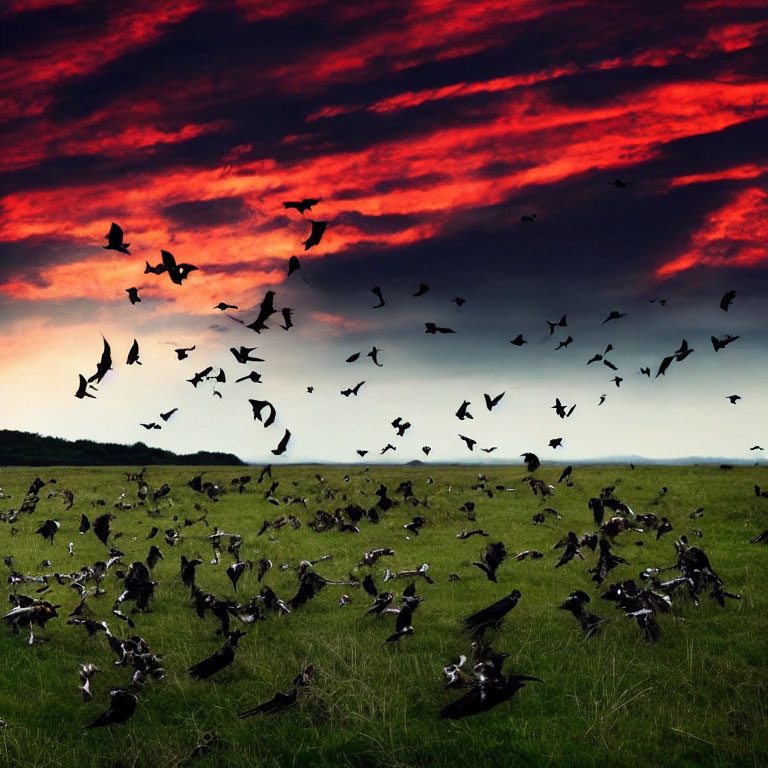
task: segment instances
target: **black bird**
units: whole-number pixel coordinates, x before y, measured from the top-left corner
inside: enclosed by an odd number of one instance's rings
[[[190,383],[196,388],[198,383],[203,382],[207,377],[209,373],[213,370],[213,366],[209,366],[199,372],[196,372],[193,378],[186,380]]]
[[[128,249],[130,247],[130,243],[125,243],[123,229],[117,224],[113,222],[107,235],[105,236],[108,240],[107,245],[103,246],[104,249],[115,250],[130,256]]]
[[[609,380],[615,383],[617,388],[619,388],[621,383],[623,380],[623,378],[617,375],[613,379]]]
[[[175,284],[181,285],[191,271],[199,270],[197,266],[185,263],[177,264],[173,255],[169,251],[161,250],[162,260],[172,282]]]
[[[364,577],[362,582],[362,586],[367,593],[374,599],[378,597],[379,593],[376,587],[372,576],[369,574]]]
[[[313,671],[313,665],[309,665],[302,670],[293,680],[293,689],[288,693],[284,693],[279,691],[269,700],[252,708],[243,711],[238,714],[238,718],[243,719],[256,714],[274,714],[295,705],[298,696],[299,688],[310,685]]]
[[[283,307],[281,312],[283,319],[283,325],[279,326],[283,329],[287,331],[293,326],[292,317],[293,309],[287,307]]]
[[[380,303],[372,308],[379,308],[385,306],[386,302],[384,301],[381,288],[378,286],[376,286],[370,290],[378,297]]]
[[[565,340],[560,341],[555,349],[557,350],[568,347],[573,341],[573,337],[569,335]]]
[[[452,301],[458,305],[459,307],[463,305],[466,301],[466,299],[462,297],[457,296],[452,299]]]
[[[431,447],[427,445],[426,445],[422,447],[422,450],[425,455],[429,455],[429,454],[431,451]]]
[[[162,429],[161,425],[160,425],[155,422],[150,422],[148,423],[140,423],[141,426],[148,430],[158,429]]]
[[[365,456],[368,452],[367,450],[359,449],[355,451],[361,458]]]
[[[237,591],[237,583],[246,569],[252,570],[254,564],[250,561],[240,561],[232,564],[227,568],[226,573],[232,584],[235,592]]]
[[[172,409],[167,412],[163,413],[160,414],[160,418],[165,422],[167,422],[170,418],[178,409],[177,407]]]
[[[181,569],[180,573],[182,581],[184,585],[191,588],[194,587],[195,581],[195,571],[198,565],[200,565],[204,562],[199,558],[188,560],[183,554],[181,557]]]
[[[378,362],[378,354],[381,350],[374,346],[373,346],[370,352],[368,352],[366,356],[370,357],[375,365],[378,367],[383,367],[383,365]]]
[[[646,376],[650,378],[650,367],[641,367],[639,373]]]
[[[735,290],[728,290],[723,296],[720,302],[720,307],[722,310],[727,312],[737,293]]]
[[[605,402],[607,395],[605,394],[601,394],[599,399],[598,406],[603,404]]]
[[[88,518],[85,514],[81,514],[81,519],[78,531],[81,534],[83,534],[89,530],[91,526],[90,522]]]
[[[398,417],[390,423],[397,431],[399,436],[403,436],[407,430],[412,426],[410,422],[403,422],[401,417]]]
[[[274,305],[275,291],[267,290],[260,306],[260,311],[256,320],[246,326],[260,334],[260,330],[269,329],[265,322],[270,316],[276,312]]]
[[[473,439],[463,435],[459,434],[458,436],[463,440],[470,451],[473,451],[475,445],[477,441]]]
[[[382,455],[388,451],[394,451],[396,450],[396,446],[395,446],[390,443],[389,443],[380,451],[380,455]]]
[[[96,372],[87,379],[88,383],[93,382],[100,383],[103,378],[112,366],[111,349],[109,344],[103,336],[103,349],[101,358],[99,363],[98,363]]]
[[[429,291],[429,286],[421,282],[416,292],[411,295],[417,297],[424,295],[425,293]]]
[[[430,322],[425,323],[426,328],[425,333],[430,334],[435,334],[439,333],[443,334],[456,333],[453,329],[446,327],[440,327],[435,325],[437,324]]]
[[[736,402],[742,398],[739,395],[735,394],[728,396],[725,398],[730,400],[731,404],[736,404]]]
[[[239,383],[246,380],[250,380],[254,383],[261,383],[261,374],[255,371],[251,371],[250,373],[242,377],[236,379],[234,383]]]
[[[290,430],[286,429],[283,437],[280,441],[277,447],[271,451],[275,455],[282,455],[285,451],[287,447],[291,435]]]
[[[247,634],[240,630],[235,630],[226,634],[226,641],[224,645],[212,655],[190,667],[189,672],[192,677],[198,679],[206,679],[230,665],[234,661],[236,648],[240,638]]]
[[[554,438],[549,441],[549,446],[555,449],[562,446],[562,439],[564,438]]]
[[[563,315],[559,321],[555,322],[546,321],[550,331],[550,336],[554,334],[555,327],[567,327],[567,320],[566,322],[567,315]]]
[[[177,356],[177,360],[183,360],[187,358],[190,351],[194,351],[196,347],[194,345],[189,348],[179,348],[174,350]]]
[[[716,352],[725,347],[729,344],[741,337],[728,334],[723,338],[719,339],[714,336],[711,336],[711,340],[713,347]]]
[[[124,723],[133,716],[137,707],[137,696],[129,690],[123,689],[110,690],[111,699],[109,708],[85,727],[90,728],[106,726],[115,723]]]
[[[133,305],[142,301],[138,294],[138,288],[134,287],[130,287],[132,288],[125,289],[128,294],[129,299],[131,304]]]
[[[481,569],[486,575],[489,581],[497,582],[496,573],[498,568],[509,555],[502,541],[488,544],[481,557],[482,562],[472,561],[471,564]]]
[[[115,517],[110,513],[105,513],[94,520],[93,525],[92,525],[94,533],[101,542],[105,545],[107,545],[107,540],[110,534],[110,521]]]
[[[127,356],[126,363],[128,365],[136,364],[141,365],[141,361],[139,359],[139,346],[138,342],[135,338]]]
[[[570,594],[563,604],[558,607],[562,610],[567,610],[571,612],[575,618],[579,621],[582,628],[589,637],[598,634],[601,630],[602,626],[608,619],[586,611],[585,607],[590,601],[590,596],[581,590],[576,590]]]
[[[166,272],[166,266],[162,262],[154,266],[151,266],[148,261],[145,261],[145,267],[144,274],[155,274],[159,275]]]
[[[212,308],[217,309],[223,311],[230,309],[239,309],[238,305],[232,305],[222,301]]]
[[[465,399],[455,414],[456,417],[460,420],[469,419],[473,419],[473,416],[468,412],[468,407],[471,403]]]
[[[360,357],[361,352],[356,352],[358,353],[354,353],[347,358],[346,358],[345,362],[348,363],[352,363],[357,361]]]
[[[619,319],[627,316],[629,313],[623,313],[615,310],[611,311],[602,324],[604,324],[612,320]]]
[[[339,392],[346,397],[353,395],[357,396],[360,388],[365,382],[364,380],[360,382],[354,387],[346,389]]]
[[[60,529],[60,522],[48,518],[37,530],[36,533],[40,535],[45,539],[48,539],[50,544],[53,545],[56,532]]]
[[[95,398],[95,396],[87,391],[87,382],[85,378],[82,374],[79,374],[79,385],[75,395],[78,399],[82,399],[86,397]]]
[[[572,473],[573,469],[571,465],[568,465],[563,471],[558,479],[558,483],[562,482],[568,478],[569,478]]]
[[[524,461],[528,472],[533,472],[537,470],[540,466],[540,461],[536,454],[529,452],[520,455],[524,458]]]
[[[288,276],[289,276],[301,268],[299,259],[294,255],[289,258],[288,269]]]
[[[660,375],[665,375],[666,371],[671,363],[676,359],[675,355],[671,355],[664,358],[661,363],[655,377],[657,377]]]
[[[289,201],[283,202],[283,205],[286,209],[293,208],[303,215],[305,211],[310,210],[315,205],[321,201],[321,198],[314,199],[310,198],[305,198],[300,201]]]
[[[275,421],[276,414],[276,410],[272,404],[268,401],[262,400],[249,399],[249,403],[252,404],[254,419],[261,421],[266,429],[268,427]],[[269,412],[267,418],[263,419],[261,414],[264,408],[268,408]]]
[[[327,222],[310,220],[311,226],[312,224],[311,232],[307,240],[303,241],[305,251],[318,244],[319,244],[327,225]]]
[[[679,362],[683,361],[686,357],[693,353],[694,349],[688,346],[687,340],[683,339],[679,348],[674,352],[675,359]]]
[[[413,596],[403,596],[403,605],[400,609],[397,615],[395,626],[395,632],[386,638],[384,643],[396,642],[402,637],[413,634],[412,618],[414,612],[421,602],[421,598]]]
[[[498,404],[503,397],[506,392],[502,392],[502,393],[492,398],[489,394],[484,394],[485,403],[488,410],[489,411]]]
[[[463,622],[466,629],[472,631],[477,641],[481,638],[487,629],[499,627],[502,620],[507,613],[515,607],[521,596],[519,590],[515,589],[510,594],[489,606],[465,618]]]
[[[240,348],[231,347],[230,351],[236,359],[238,363],[245,364],[249,362],[264,362],[264,359],[256,357],[252,357],[250,354],[258,348],[256,347],[251,348],[243,346],[238,347]]]

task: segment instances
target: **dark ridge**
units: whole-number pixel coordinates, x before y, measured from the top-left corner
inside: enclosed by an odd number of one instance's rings
[[[11,430],[0,430],[0,466],[122,466],[145,465],[191,465],[195,466],[216,465],[246,465],[235,454],[201,451],[191,454],[178,455],[170,451],[149,447],[142,442],[126,445],[81,440],[71,441],[60,438],[42,436],[38,434]]]

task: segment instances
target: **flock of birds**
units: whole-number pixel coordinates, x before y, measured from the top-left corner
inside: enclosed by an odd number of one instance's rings
[[[294,308],[275,306],[275,290],[267,290],[261,303],[256,318],[248,323],[230,312],[240,307],[222,300],[214,307],[231,319],[258,334],[269,329],[272,316],[279,313],[282,318],[281,328],[288,332],[293,326]],[[94,373],[87,377],[81,374],[75,396],[80,399],[93,398],[97,386],[113,368],[112,349],[104,337],[102,354]],[[181,285],[198,267],[188,263],[178,263],[170,252],[163,250],[161,262],[153,266],[147,260],[144,273],[160,276],[166,274],[174,284]],[[683,363],[695,350],[683,338],[678,348],[666,355],[654,366],[642,365],[637,373],[650,379],[665,375],[673,364]],[[221,385],[228,381],[224,368],[207,365],[186,380],[195,388],[206,382],[213,382],[212,395],[219,398],[223,397]],[[614,348],[610,343],[586,360],[586,365],[601,364],[615,374],[608,382],[620,388],[625,379],[608,356]],[[277,406],[268,400],[250,399],[254,418],[267,428],[276,422]],[[125,255],[131,255],[123,230],[116,222],[111,224],[104,248]],[[258,347],[241,345],[229,348],[237,364],[245,366],[265,362],[254,354]],[[303,244],[306,251],[320,243],[327,226],[326,221],[309,220],[312,229]],[[140,424],[146,430],[159,430],[180,409],[174,408]],[[320,202],[321,197],[283,202],[285,209],[296,209],[302,216]],[[564,404],[558,396],[552,406],[560,420],[571,418],[577,404]],[[739,339],[738,335],[727,334],[721,337],[711,336],[712,348],[718,352]],[[366,383],[364,378],[338,391],[343,398],[358,397]],[[550,336],[554,337],[557,331],[568,328],[568,316],[564,313],[558,320],[545,320]],[[291,431],[285,427],[283,435],[272,452],[276,457],[286,454],[291,438]],[[390,422],[399,439],[413,425],[402,416]],[[425,334],[454,334],[456,330],[431,322],[425,322]],[[126,365],[141,364],[138,340],[134,339],[126,359]],[[249,382],[262,384],[262,374],[252,369],[235,379],[235,383]],[[721,310],[728,312],[738,294],[735,290],[727,290],[719,303]],[[469,410],[470,402],[465,400],[454,414],[461,423],[474,418]],[[621,321],[628,316],[627,312],[611,310],[600,325]],[[374,346],[365,354],[377,368],[383,367],[380,355],[382,350]],[[479,440],[462,432],[456,434],[469,451],[474,451]],[[486,409],[490,412],[504,396],[503,392],[494,396],[484,392]],[[178,361],[185,360],[197,349],[195,345],[174,349]],[[379,309],[387,305],[381,286],[371,288],[378,301],[372,309]],[[300,260],[292,255],[288,261],[287,278],[301,269]],[[126,289],[131,305],[142,301],[137,287],[133,286]],[[558,338],[555,350],[567,348],[575,339],[569,334],[564,338]],[[431,290],[427,284],[421,283],[411,295],[420,298]],[[517,348],[529,343],[522,332],[509,342]],[[379,451],[379,456],[396,451],[398,445],[388,441]],[[357,351],[345,358],[346,365],[360,361],[363,351]],[[564,438],[559,436],[549,440],[548,445],[555,450],[562,447]],[[734,405],[742,398],[738,393],[724,396]],[[496,445],[480,447],[481,452],[489,454],[499,449]],[[529,224],[535,221],[535,215],[521,216],[521,221]],[[358,448],[355,453],[362,458],[369,453],[369,448]],[[457,296],[452,300],[460,307],[467,302],[463,297]],[[608,397],[608,393],[601,393],[597,405],[602,406]],[[420,449],[428,457],[433,448],[427,444]],[[666,299],[652,299],[664,307],[667,303]],[[307,385],[306,390],[309,395],[314,392],[314,385]],[[761,446],[755,445],[750,450],[762,450]]]
[[[572,530],[552,544],[549,552],[531,549],[513,552],[483,528],[464,529],[454,534],[459,540],[491,539],[477,558],[459,563],[459,572],[435,574],[427,562],[398,571],[388,565],[397,553],[390,547],[366,546],[358,562],[339,565],[347,575],[334,579],[321,575],[316,566],[327,568],[334,555],[274,564],[259,548],[263,534],[286,536],[306,525],[314,534],[361,535],[361,541],[374,542],[382,527],[402,530],[414,558],[425,540],[435,547],[439,529],[428,530],[434,480],[427,476],[423,493],[407,478],[393,490],[373,480],[369,469],[359,471],[352,486],[348,474],[336,488],[319,473],[308,497],[277,493],[280,483],[267,465],[258,476],[238,475],[228,485],[204,480],[199,472],[180,488],[148,480],[147,471],[127,472],[123,491],[109,512],[106,499],[77,500],[71,490],[59,488],[56,479],[34,479],[19,505],[0,512],[0,519],[17,532],[21,520],[37,513],[43,488],[48,486],[47,507],[63,502],[65,517],[43,521],[35,532],[51,545],[51,557],[60,563],[75,559],[75,537],[64,550],[56,536],[92,533],[103,548],[104,558],[69,569],[51,570],[52,559],[44,559],[41,572],[23,573],[16,568],[12,554],[5,557],[12,608],[2,617],[14,635],[28,629],[28,644],[41,640],[34,633],[59,617],[62,606],[43,597],[47,592],[76,594],[76,602],[65,622],[76,632],[103,637],[117,667],[125,670],[125,685],[109,692],[109,706],[86,725],[88,729],[124,723],[135,714],[142,690],[166,677],[166,660],[136,630],[150,609],[157,589],[174,590],[155,577],[156,566],[174,548],[180,563],[178,579],[187,609],[203,620],[211,616],[221,647],[189,667],[188,674],[199,681],[213,677],[236,662],[239,645],[257,623],[299,613],[326,588],[338,588],[338,607],[382,624],[381,647],[407,642],[416,633],[420,606],[445,585],[472,578],[472,568],[480,569],[490,583],[498,583],[505,562],[547,560],[555,570],[590,560],[589,574],[598,598],[638,625],[641,638],[652,644],[661,640],[663,618],[679,603],[698,605],[705,596],[723,605],[742,596],[727,590],[703,549],[681,534],[674,542],[668,561],[644,568],[636,577],[609,582],[612,570],[631,563],[615,550],[617,542],[643,547],[648,536],[657,541],[685,523],[649,512],[638,512],[616,494],[616,486],[605,487],[587,501],[592,523],[581,535]],[[515,590],[463,618],[461,625],[468,651],[442,669],[446,688],[460,693],[443,706],[439,717],[455,719],[479,714],[507,701],[528,682],[542,682],[536,675],[503,671],[507,653],[494,651],[493,644],[505,636],[498,632],[523,596]],[[264,499],[256,509],[269,509],[266,505],[299,510],[265,518],[258,532],[251,521],[243,520],[243,531],[227,532],[210,523],[209,501],[217,511],[226,506],[228,495],[257,494]],[[573,488],[573,467],[563,470],[555,486],[542,479],[539,457],[529,452],[524,455],[526,475],[520,479],[540,500],[533,525],[565,517],[550,505],[557,487]],[[237,713],[239,718],[278,713],[294,705],[314,680],[315,664],[309,664],[293,678],[292,687]],[[572,615],[588,638],[597,637],[611,618],[591,611],[592,595],[575,588],[558,607]],[[480,473],[469,491],[475,497],[505,504],[512,487],[496,483]],[[271,573],[292,570],[296,573],[295,595],[283,599],[269,583]],[[92,661],[79,664],[80,689],[84,702],[93,700],[92,682],[100,670]],[[218,596],[205,587],[212,569],[225,568],[233,592]],[[457,510],[471,523],[477,523],[476,501],[468,498]],[[124,634],[100,618],[110,601],[113,620],[126,627]],[[131,560],[119,542],[134,553],[147,547],[146,557]],[[664,486],[649,507],[661,504],[668,490]],[[693,521],[704,517],[703,507],[687,515]],[[751,540],[768,544],[768,529]],[[199,550],[203,545],[212,548],[209,563]],[[138,526],[126,536],[114,526]],[[755,485],[755,496],[768,499],[768,493]],[[333,514],[318,508],[335,503]],[[702,538],[703,533],[693,527],[689,535]],[[146,512],[138,521],[130,510]],[[0,492],[4,503],[14,500]]]

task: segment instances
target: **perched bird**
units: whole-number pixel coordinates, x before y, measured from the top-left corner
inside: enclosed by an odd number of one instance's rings
[[[230,665],[234,661],[235,653],[239,639],[247,634],[240,630],[235,630],[226,634],[226,640],[223,646],[210,656],[195,664],[189,668],[189,672],[192,677],[198,679],[206,679]]]
[[[142,301],[138,294],[138,288],[134,287],[129,287],[131,288],[125,289],[128,294],[129,301],[133,305]]]
[[[517,605],[517,603],[521,596],[521,593],[515,589],[510,594],[487,607],[477,612],[466,617],[463,622],[466,629],[472,631],[476,640],[480,640],[486,631],[490,628],[498,628],[505,615]]]
[[[471,564],[481,569],[486,575],[489,581],[497,583],[496,572],[498,568],[509,555],[502,541],[488,544],[481,557],[482,562],[472,561]]]
[[[312,226],[310,236],[303,242],[305,251],[318,244],[320,241],[327,226],[327,222],[310,220]]]
[[[272,699],[256,706],[238,713],[238,718],[243,719],[256,714],[272,714],[287,709],[295,704],[298,696],[299,690],[310,685],[312,680],[314,669],[314,665],[308,665],[292,680],[293,688],[289,693],[277,692]]]
[[[125,243],[123,229],[117,224],[113,222],[108,233],[105,237],[107,238],[107,245],[102,246],[105,249],[114,250],[130,256],[128,249],[130,247],[130,243]]]
[[[309,210],[321,201],[321,198],[314,199],[310,198],[305,198],[299,201],[289,201],[283,202],[283,205],[286,209],[293,208],[303,215],[305,211]]]
[[[124,723],[133,716],[137,707],[137,698],[135,694],[126,689],[118,689],[110,691],[110,707],[98,717],[87,725],[86,728],[102,727],[115,723]]]

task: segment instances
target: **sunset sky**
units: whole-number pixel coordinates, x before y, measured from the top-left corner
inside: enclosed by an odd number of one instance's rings
[[[565,462],[634,455],[657,459],[693,456],[764,460],[768,433],[768,14],[764,0],[614,3],[579,0],[378,1],[371,2],[212,0],[5,0],[0,7],[3,41],[0,61],[0,427],[68,438],[153,445],[178,452],[227,450],[253,463],[315,461],[379,461],[429,460],[519,462],[524,451]],[[91,377],[102,354],[102,335],[112,347],[113,367],[86,399],[75,399],[80,374]],[[161,249],[196,267],[180,285],[144,269],[162,262]],[[278,310],[259,334],[249,328],[268,289]],[[124,228],[129,254],[103,248],[112,221]],[[269,428],[255,420],[249,398],[270,401],[277,411]],[[684,341],[695,351],[656,377],[661,362]],[[226,382],[186,382],[208,366],[226,371]],[[312,220],[328,222],[320,244],[304,251]],[[249,346],[264,362],[239,364],[228,349]],[[303,198],[321,198],[305,215],[282,204]],[[125,364],[133,339],[139,341],[141,366]],[[608,346],[613,369],[588,360]],[[271,454],[287,428],[292,437],[282,457]],[[454,334],[425,334],[428,321],[455,330]],[[281,329],[283,306],[293,309],[293,329]],[[400,437],[391,423],[398,416],[413,425]],[[739,337],[716,353],[710,338]],[[562,420],[553,408],[557,397],[573,413]],[[302,269],[287,277],[289,257],[298,255]],[[737,292],[727,312],[719,307],[725,291]],[[483,395],[506,394],[490,412]],[[173,349],[195,345],[187,360],[178,360]],[[386,305],[377,309],[372,287],[380,286]],[[454,416],[465,399],[473,419]],[[130,304],[128,287],[137,287],[141,303]],[[262,383],[235,380],[254,370]],[[357,396],[339,394],[364,380]],[[375,345],[382,368],[366,355]],[[478,441],[471,453],[459,435]],[[238,310],[213,309],[222,300]],[[509,344],[521,332],[528,344]],[[166,423],[159,413],[179,409]],[[567,325],[548,329],[565,314]]]

